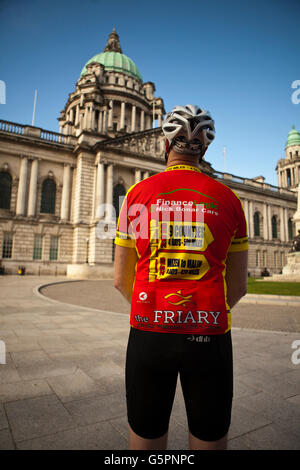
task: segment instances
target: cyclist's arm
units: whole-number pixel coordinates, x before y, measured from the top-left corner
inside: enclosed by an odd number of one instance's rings
[[[229,252],[227,256],[226,263],[226,274],[225,278],[227,286],[227,302],[230,307],[231,308],[238,303],[239,300],[247,293],[248,261],[248,250],[244,251],[234,252]]]
[[[119,290],[128,302],[131,303],[131,299],[135,275],[136,265],[138,258],[137,253],[135,248],[116,245],[115,250],[115,262],[114,283],[114,287]]]

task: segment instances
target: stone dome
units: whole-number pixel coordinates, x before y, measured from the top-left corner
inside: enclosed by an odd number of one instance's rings
[[[292,126],[292,130],[290,131],[288,135],[288,139],[286,143],[286,148],[291,146],[300,145],[300,133],[296,130],[294,126]]]
[[[92,62],[96,62],[102,64],[106,70],[110,70],[127,74],[137,79],[142,82],[142,77],[138,68],[134,62],[130,58],[124,54],[122,52],[119,41],[119,37],[114,28],[108,39],[104,52],[98,54],[92,57],[85,65],[81,72],[81,76],[85,75],[87,72],[86,66]]]

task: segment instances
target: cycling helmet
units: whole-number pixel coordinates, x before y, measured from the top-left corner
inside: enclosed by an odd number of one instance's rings
[[[178,153],[182,153],[195,155],[200,154],[205,150],[215,137],[215,131],[214,122],[208,111],[201,109],[197,106],[189,104],[185,106],[176,106],[165,117],[162,127],[163,132],[168,141],[170,146],[169,149],[173,148]]]

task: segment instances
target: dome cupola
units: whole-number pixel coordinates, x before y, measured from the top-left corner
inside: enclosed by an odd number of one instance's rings
[[[105,70],[110,71],[120,72],[128,75],[142,82],[142,77],[138,68],[136,65],[129,57],[122,53],[122,50],[120,44],[119,37],[114,28],[112,32],[109,36],[104,52],[98,54],[92,57],[85,65],[81,72],[81,77],[87,73],[87,65],[93,62],[99,63],[103,65]]]
[[[293,125],[291,130],[288,135],[288,140],[287,140],[285,148],[286,148],[291,146],[300,145],[300,133],[296,130],[294,125]]]

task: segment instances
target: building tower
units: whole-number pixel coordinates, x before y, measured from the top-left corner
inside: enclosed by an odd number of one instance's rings
[[[286,157],[278,161],[276,169],[277,173],[278,181],[278,186],[296,191],[298,187],[300,180],[300,134],[293,125],[292,128],[288,135],[288,137],[285,148]]]
[[[143,82],[142,76],[134,62],[122,52],[118,35],[114,28],[109,37],[104,51],[92,57],[83,67],[74,92],[69,94],[68,100],[58,119],[60,123],[60,132],[69,135],[79,136],[82,132],[90,134],[90,143],[93,139],[97,142],[153,128],[153,124],[156,120],[159,128],[162,123],[162,119],[164,112],[163,99],[154,97],[155,87],[152,82]]]

